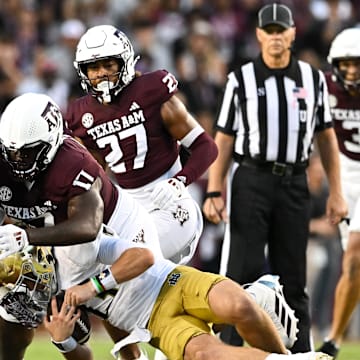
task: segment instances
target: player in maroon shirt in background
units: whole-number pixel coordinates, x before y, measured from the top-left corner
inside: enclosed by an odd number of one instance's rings
[[[344,251],[342,263],[342,273],[336,288],[332,323],[330,331],[320,350],[336,358],[344,334],[354,310],[360,299],[360,160],[360,34],[360,28],[350,28],[344,30],[336,36],[331,45],[327,61],[332,65],[332,72],[326,74],[329,93],[329,101],[340,150],[340,158],[342,186],[349,210],[349,218],[340,224],[340,229]]]
[[[174,76],[165,69],[143,74],[135,73],[136,60],[131,42],[125,34],[109,24],[92,27],[83,35],[78,44],[74,64],[83,88],[88,94],[70,103],[65,118],[65,122],[72,135],[85,145],[104,168],[108,168],[118,184],[125,189],[147,209],[152,216],[158,231],[160,244],[164,257],[180,264],[187,264],[194,255],[203,227],[203,221],[201,211],[197,203],[189,194],[187,186],[203,174],[217,156],[217,149],[213,140],[188,112],[184,105],[176,95],[178,82]],[[187,150],[187,159],[184,165],[180,162],[180,146]],[[115,341],[120,340],[115,328],[112,337]]]
[[[159,235],[161,249],[165,257],[177,263],[185,264],[190,261],[195,251],[202,229],[202,215],[198,205],[190,196],[187,187],[204,173],[217,156],[217,148],[212,139],[189,113],[184,105],[176,95],[178,82],[173,75],[165,70],[160,70],[143,74],[136,74],[135,68],[136,60],[132,45],[126,35],[111,25],[101,25],[89,29],[79,41],[74,64],[83,88],[89,94],[76,100],[70,104],[65,118],[66,124],[73,136],[80,140],[103,166],[109,168],[116,182],[138,200],[151,214],[155,222]],[[189,150],[185,165],[180,161],[180,145]]]

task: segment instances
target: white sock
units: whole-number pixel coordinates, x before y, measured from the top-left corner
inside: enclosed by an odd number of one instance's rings
[[[309,360],[316,358],[314,357],[316,353],[314,352],[306,352],[306,353],[286,354],[271,354],[266,357],[265,360],[286,360],[284,359]]]
[[[286,348],[287,354],[281,354],[273,353],[269,355],[268,356],[265,360],[269,360],[284,359],[284,356],[287,356],[291,354],[291,351],[287,349]]]

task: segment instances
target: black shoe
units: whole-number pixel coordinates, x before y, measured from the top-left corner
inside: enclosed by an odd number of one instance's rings
[[[317,349],[317,351],[325,353],[333,357],[334,360],[335,360],[338,354],[339,350],[339,348],[333,341],[329,340],[328,341],[324,341],[320,348]]]

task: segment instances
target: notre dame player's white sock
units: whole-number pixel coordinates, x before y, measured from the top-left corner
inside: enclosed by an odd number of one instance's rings
[[[266,357],[265,360],[284,360],[288,359],[299,360],[312,360],[321,359],[325,360],[327,359],[331,359],[331,357],[328,357],[324,354],[320,355],[321,353],[312,352],[308,352],[306,353],[286,354],[271,354]]]
[[[265,360],[285,360],[288,355],[282,354],[271,354],[267,356]]]

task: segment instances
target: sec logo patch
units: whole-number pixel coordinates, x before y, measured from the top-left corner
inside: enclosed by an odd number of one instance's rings
[[[94,122],[94,118],[92,114],[90,113],[85,113],[82,117],[81,121],[83,126],[86,128],[90,128],[93,124]]]
[[[337,97],[331,94],[330,94],[328,98],[329,102],[329,106],[332,108],[336,107],[338,102]]]
[[[1,188],[0,186],[0,201],[9,201],[12,197],[12,192],[10,188],[6,186],[2,186]]]

